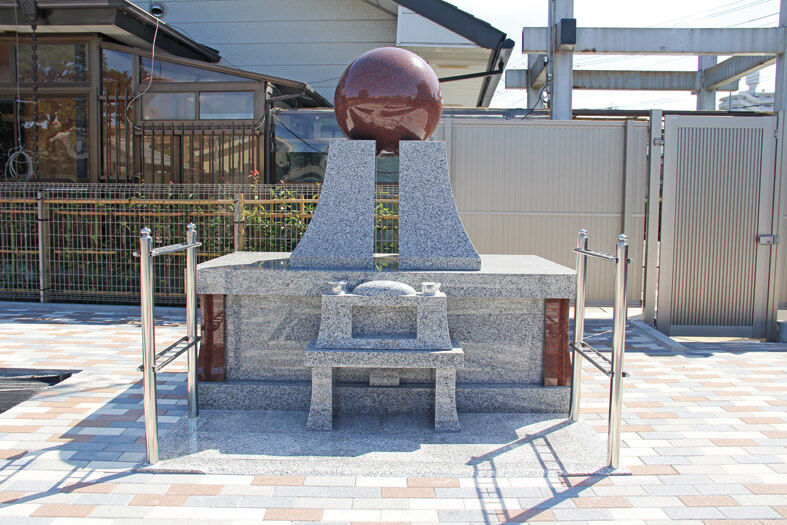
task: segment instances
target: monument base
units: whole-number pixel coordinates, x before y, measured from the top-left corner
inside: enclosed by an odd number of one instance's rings
[[[201,370],[223,369],[225,382],[210,382],[211,374],[203,373],[200,386],[200,403],[203,408],[235,410],[308,410],[310,402],[312,373],[306,360],[306,346],[319,335],[322,295],[329,291],[329,282],[345,280],[350,291],[363,282],[379,280],[396,281],[419,289],[422,282],[439,282],[446,297],[449,334],[464,351],[464,361],[456,371],[456,405],[459,412],[501,412],[566,413],[569,404],[570,366],[568,343],[568,301],[574,290],[574,271],[536,256],[482,255],[481,271],[399,271],[396,256],[376,256],[374,270],[290,269],[288,254],[238,252],[203,263],[198,268],[198,291],[213,317],[203,316],[203,343],[200,353]],[[335,412],[410,413],[434,411],[435,368],[382,368],[370,367],[338,367],[333,371],[334,393],[332,402]],[[398,386],[372,386],[381,369],[398,375]]]
[[[271,410],[308,411],[310,406],[311,381],[234,380],[223,382],[204,382],[199,384],[199,397],[200,407],[209,410]],[[570,396],[570,386],[548,387],[536,384],[526,385],[489,384],[456,384],[456,403],[458,413],[567,413]],[[335,381],[334,386],[334,411],[338,413],[368,414],[373,413],[383,414],[432,413],[434,409],[434,382],[417,382],[404,384],[394,387],[374,387],[365,382]]]

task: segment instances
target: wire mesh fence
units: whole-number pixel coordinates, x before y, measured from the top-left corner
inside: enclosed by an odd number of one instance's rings
[[[140,228],[151,228],[155,246],[184,242],[188,222],[195,222],[202,245],[198,252],[198,263],[235,251],[289,252],[295,247],[308,226],[319,197],[319,185],[274,185],[252,184],[235,185],[147,184],[65,184],[1,183],[0,188],[0,299],[71,302],[135,303],[139,301],[139,263],[132,253],[138,249]],[[397,252],[398,187],[379,185],[376,194],[375,250],[378,254]],[[183,281],[184,253],[173,253],[154,258],[156,304],[179,305],[184,303]]]

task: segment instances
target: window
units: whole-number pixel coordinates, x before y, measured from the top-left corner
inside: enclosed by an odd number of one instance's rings
[[[148,93],[142,96],[143,115],[143,119],[148,120],[192,120],[196,118],[196,101],[194,93]]]
[[[254,119],[254,94],[251,92],[201,92],[199,96],[200,119]]]
[[[102,49],[102,81],[104,89],[111,88],[119,88],[127,91],[131,89],[133,60],[132,56],[126,53],[106,49]]]
[[[59,98],[51,97],[43,97],[38,100],[37,122],[32,121],[35,109],[33,104],[23,104],[19,110],[22,123],[18,126],[15,114],[16,108],[12,98],[0,100],[0,124],[3,137],[0,146],[4,154],[4,163],[10,147],[14,144],[16,135],[21,131],[23,146],[34,155],[36,138],[38,146],[38,170],[36,181],[55,181],[82,182],[88,180],[87,111],[87,99],[80,97]]]
[[[38,81],[46,83],[81,82],[87,82],[87,59],[86,44],[37,44]],[[33,59],[32,46],[28,44],[20,44],[18,52],[18,79],[23,82],[33,82]]]
[[[154,82],[209,82],[238,81],[249,80],[243,77],[221,73],[213,71],[162,61],[157,59],[154,65],[153,78]],[[141,58],[140,73],[140,83],[148,82],[151,74],[151,60],[148,58]]]

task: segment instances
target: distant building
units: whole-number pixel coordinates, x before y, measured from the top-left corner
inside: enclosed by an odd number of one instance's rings
[[[774,111],[774,92],[755,92],[759,82],[759,71],[746,77],[748,91],[741,91],[737,93],[720,99],[718,110],[726,111],[746,111],[769,112]]]

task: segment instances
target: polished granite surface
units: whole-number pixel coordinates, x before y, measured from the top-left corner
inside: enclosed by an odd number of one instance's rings
[[[442,282],[442,289],[449,297],[484,298],[571,298],[575,292],[575,270],[537,256],[529,255],[481,255],[481,270],[400,270],[397,255],[375,255],[372,268],[364,269],[320,268],[294,269],[290,267],[289,252],[235,252],[199,264],[197,270],[198,277],[197,286],[199,294],[316,296],[325,292],[329,281],[346,280],[350,290],[361,283],[380,279],[383,273],[386,280],[395,280],[420,290],[421,282]]]
[[[588,474],[604,469],[606,462],[606,442],[584,421],[572,423],[555,414],[460,414],[461,432],[447,434],[433,432],[430,414],[373,415],[369,414],[336,414],[331,432],[305,431],[307,412],[263,411],[204,411],[196,421],[184,416],[161,440],[161,462],[148,468],[156,471],[288,475],[318,475],[467,476],[484,477],[507,476],[544,476],[556,474]]]
[[[339,126],[348,138],[356,140],[375,140],[377,144],[377,154],[398,154],[400,141],[426,140],[433,134],[439,123],[442,109],[442,97],[440,83],[434,71],[420,56],[408,50],[396,47],[381,47],[366,52],[353,61],[344,72],[339,81],[335,93],[335,113]]]

